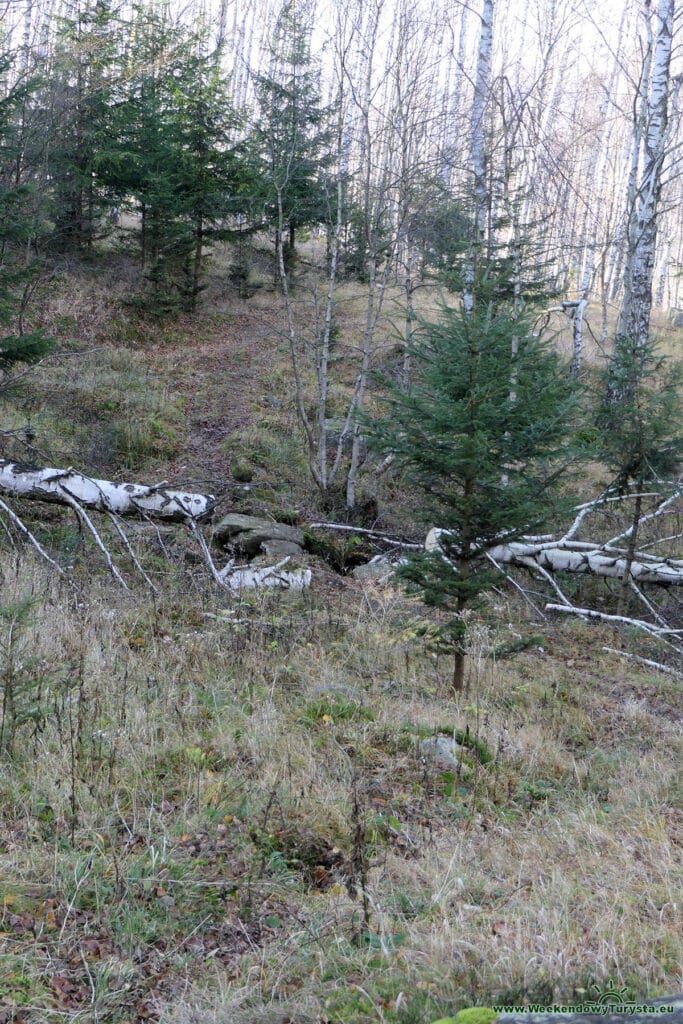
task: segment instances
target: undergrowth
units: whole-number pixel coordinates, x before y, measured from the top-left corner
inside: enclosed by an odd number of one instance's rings
[[[2,1020],[46,1020],[53,1011],[82,1020],[245,1021],[425,1022],[490,1002],[567,998],[612,979],[635,997],[679,988],[680,938],[677,897],[681,829],[676,784],[681,693],[657,676],[633,670],[626,686],[620,662],[600,653],[601,630],[574,624],[553,627],[545,645],[500,664],[484,656],[498,639],[473,622],[470,691],[456,702],[449,691],[450,667],[402,627],[415,610],[398,591],[349,589],[336,606],[322,588],[303,595],[251,596],[226,616],[226,598],[198,585],[190,596],[180,573],[152,605],[95,577],[80,592],[54,581],[28,556],[4,558],[0,682],[5,700],[0,806],[4,824],[0,860]],[[424,739],[450,735],[465,753],[458,766],[426,753]]]
[[[433,615],[393,586],[360,585],[346,574],[375,552],[362,536],[307,533],[314,582],[310,592],[236,597],[214,591],[189,547],[174,532],[140,528],[131,541],[160,594],[126,593],[95,569],[95,556],[68,511],[47,507],[30,524],[57,559],[75,567],[72,583],[55,579],[24,550],[0,550],[0,1024],[63,1020],[189,1024],[427,1024],[475,1004],[574,1001],[611,982],[639,999],[680,991],[681,694],[678,682],[603,650],[621,644],[607,625],[548,621],[502,590],[468,622],[469,688],[454,700],[451,661],[429,642]],[[116,301],[127,280],[104,270],[54,295],[45,319],[63,343],[61,355],[5,397],[7,455],[126,476],[209,480],[224,505],[300,524],[319,515],[289,394],[288,358],[275,297],[261,289],[242,313],[217,306],[201,323],[210,340],[197,340],[193,324],[146,325]],[[339,295],[340,344],[358,342],[361,297],[348,286]],[[416,502],[390,474],[375,486],[382,503],[415,522]],[[567,577],[561,585],[575,596],[611,601],[603,585]],[[351,385],[340,363],[335,402]]]

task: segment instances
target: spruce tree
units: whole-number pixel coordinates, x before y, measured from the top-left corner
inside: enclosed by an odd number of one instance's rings
[[[328,113],[322,104],[318,71],[310,51],[310,25],[303,24],[296,3],[286,2],[280,14],[272,41],[271,73],[256,77],[256,90],[260,116],[254,135],[254,141],[260,164],[260,176],[263,180],[262,205],[266,221],[276,229],[276,250],[283,245],[287,259],[294,259],[296,230],[327,220],[329,184],[324,181],[325,154],[329,138]],[[282,231],[287,237],[279,238]]]
[[[133,201],[140,218],[140,230],[136,237],[149,288],[138,302],[148,311],[160,315],[194,308],[202,286],[201,278],[207,246],[222,230],[222,219],[240,206],[245,162],[233,136],[240,121],[231,106],[220,71],[217,53],[206,55],[201,40],[183,27],[168,23],[165,17],[140,7],[130,35],[130,70],[122,82],[108,116],[108,136],[112,141],[95,166],[98,180],[123,201]]]
[[[206,249],[214,239],[223,235],[222,224],[227,215],[241,212],[245,188],[250,184],[250,171],[234,138],[239,121],[227,94],[219,62],[219,53],[208,56],[195,52],[178,67],[174,74],[173,113],[171,124],[177,160],[171,174],[181,215],[189,229],[191,238],[190,250],[184,264],[183,308],[193,310],[202,287],[201,277]]]
[[[58,43],[46,88],[42,92],[43,117],[45,122],[46,140],[44,161],[52,206],[54,229],[51,245],[57,250],[86,252],[91,250],[94,242],[108,232],[107,216],[111,203],[111,197],[96,176],[96,166],[112,142],[108,129],[108,117],[119,67],[120,26],[110,0],[95,0],[71,16],[59,19]]]
[[[32,256],[32,245],[37,229],[37,210],[31,186],[22,180],[20,127],[22,106],[34,85],[30,81],[13,85],[0,100],[0,372],[6,374],[16,362],[30,363],[42,357],[54,347],[52,342],[41,329],[29,329],[26,323],[26,308],[32,285],[41,269],[39,261]],[[0,78],[8,74],[12,66],[12,55],[0,55]]]
[[[420,492],[425,524],[443,528],[439,550],[413,556],[399,574],[424,596],[425,603],[452,613],[439,635],[455,654],[453,683],[455,691],[463,688],[465,663],[465,627],[462,612],[477,605],[480,597],[497,579],[496,571],[486,559],[486,552],[498,544],[538,530],[562,505],[557,486],[573,459],[567,443],[577,403],[573,387],[552,346],[531,334],[533,314],[515,316],[486,297],[487,284],[481,277],[475,287],[476,301],[472,315],[443,305],[438,322],[424,323],[409,347],[413,374],[408,388],[388,382],[384,417],[366,424],[371,444],[382,453],[393,454],[408,484]]]

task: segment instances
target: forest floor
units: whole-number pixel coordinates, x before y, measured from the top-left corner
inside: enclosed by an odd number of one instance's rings
[[[655,643],[602,625],[542,618],[513,592],[496,591],[485,608],[469,619],[469,682],[465,694],[452,695],[450,659],[434,652],[422,634],[434,615],[395,585],[357,582],[311,556],[313,584],[307,593],[227,595],[213,588],[188,541],[180,536],[168,542],[169,561],[140,537],[139,555],[161,592],[152,600],[117,553],[133,591],[125,593],[105,572],[66,512],[50,509],[25,515],[56,556],[75,566],[71,583],[56,579],[25,550],[0,549],[3,595],[0,610],[0,1024],[62,1021],[185,1024],[428,1024],[468,1006],[583,1000],[611,984],[638,1000],[681,991],[683,823],[680,765],[683,704],[680,681],[621,658],[616,650],[663,658]],[[126,277],[100,268],[75,289],[57,281],[46,314],[62,348],[4,400],[7,429],[32,423],[31,459],[76,465],[95,475],[183,484],[216,493],[221,512],[229,508],[308,521],[322,512],[311,487],[291,399],[282,311],[272,293],[213,301],[200,316],[157,325],[139,320],[120,305]],[[459,738],[457,758],[434,754],[428,742],[435,735]],[[359,300],[351,296],[339,322],[352,333]],[[237,461],[246,461],[254,475],[248,486],[231,475]],[[510,658],[494,654],[521,637],[528,646]],[[379,497],[382,522],[393,522],[389,490]],[[574,593],[595,600],[603,584],[587,581]]]

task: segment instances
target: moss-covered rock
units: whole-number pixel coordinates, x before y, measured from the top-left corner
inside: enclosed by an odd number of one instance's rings
[[[241,460],[237,460],[232,464],[231,469],[233,479],[242,483],[250,483],[254,477],[254,472],[252,467],[245,461]]]

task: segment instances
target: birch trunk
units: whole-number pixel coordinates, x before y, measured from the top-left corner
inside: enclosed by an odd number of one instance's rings
[[[488,195],[486,171],[486,157],[484,131],[484,119],[486,103],[490,85],[492,64],[494,0],[484,0],[481,21],[474,94],[470,126],[470,147],[473,177],[474,201],[474,210],[472,244],[465,272],[465,287],[463,297],[463,305],[466,315],[472,315],[474,307],[474,295],[473,291],[477,256],[485,239],[488,205]]]
[[[580,573],[621,580],[627,576],[637,583],[657,584],[661,586],[683,586],[683,559],[662,559],[637,552],[630,553],[628,549],[614,549],[577,541],[532,542],[522,540],[496,546],[486,552],[492,560],[501,565],[511,565],[530,569],[541,568],[551,573],[558,572]],[[425,544],[426,551],[440,551],[439,536],[443,531],[434,528],[428,535]]]
[[[666,151],[669,91],[674,9],[674,0],[659,0],[651,76],[647,98],[647,124],[643,139],[644,159],[636,196],[635,215],[629,222],[629,242],[623,305],[618,330],[618,337],[632,339],[641,351],[648,345],[650,319],[652,304],[652,289],[657,233],[657,218],[661,187],[662,168]]]
[[[0,493],[17,497],[73,506],[74,502],[82,508],[123,516],[140,516],[178,522],[197,521],[210,516],[215,503],[213,496],[185,491],[167,490],[163,484],[150,486],[133,483],[120,483],[88,477],[72,469],[45,468],[0,459]]]

